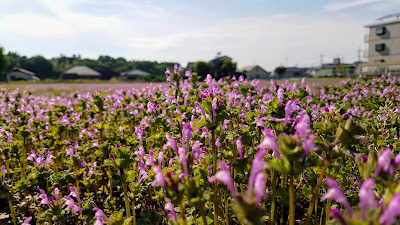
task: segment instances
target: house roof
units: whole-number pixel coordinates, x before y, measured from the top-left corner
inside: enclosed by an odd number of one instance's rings
[[[265,71],[266,72],[263,68],[258,65],[250,65],[248,66],[243,67],[239,70],[242,71],[250,71],[258,67],[259,68]]]
[[[151,74],[147,72],[139,69],[134,68],[132,69],[127,71],[120,74],[122,76],[146,76]]]
[[[233,59],[227,56],[218,56],[216,57],[209,62],[212,62],[223,61],[227,59]]]
[[[102,75],[98,72],[86,66],[75,66],[63,72],[63,74],[75,74],[81,76],[100,76]]]
[[[24,69],[18,67],[14,67],[10,72],[16,72],[16,71],[24,73],[31,76],[35,76],[35,73]]]

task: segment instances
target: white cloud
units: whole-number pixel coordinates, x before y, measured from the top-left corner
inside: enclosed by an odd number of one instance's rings
[[[383,0],[356,0],[354,1],[336,1],[332,3],[330,3],[324,6],[323,9],[326,11],[338,11],[347,9],[353,7],[357,6],[361,6],[373,3],[376,3]]]
[[[321,52],[326,55],[325,62],[331,61],[334,56],[341,55],[349,56],[357,54],[355,49],[362,44],[363,30],[363,24],[348,17],[332,18],[325,18],[309,17],[297,14],[276,14],[260,17],[234,17],[217,19],[206,15],[193,15],[181,13],[185,9],[176,7],[165,9],[160,6],[155,6],[148,2],[139,5],[126,1],[118,1],[114,4],[121,9],[120,13],[98,14],[90,12],[90,7],[97,2],[90,0],[85,0],[87,8],[82,8],[81,1],[61,1],[41,0],[42,5],[46,7],[54,16],[30,13],[21,13],[1,16],[0,25],[0,35],[2,39],[2,44],[7,50],[16,51],[24,55],[31,55],[40,54],[50,57],[57,56],[61,53],[66,54],[81,53],[83,57],[96,57],[101,54],[107,54],[115,57],[122,56],[128,59],[136,59],[166,61],[177,61],[185,65],[188,61],[209,60],[219,51],[232,57],[240,67],[256,63],[271,71],[278,65],[285,62],[287,56],[289,66],[297,64],[301,66],[318,63]],[[100,1],[97,7],[112,7],[108,1]]]

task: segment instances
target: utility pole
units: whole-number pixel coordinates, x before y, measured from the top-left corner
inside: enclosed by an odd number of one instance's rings
[[[323,57],[324,57],[323,53],[321,53],[320,57],[320,61],[321,67],[323,64]]]
[[[357,49],[358,62],[361,62],[361,51],[362,51],[360,47]]]

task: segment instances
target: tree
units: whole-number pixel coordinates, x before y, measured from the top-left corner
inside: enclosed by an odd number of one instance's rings
[[[278,66],[280,67],[275,68],[274,72],[279,75],[282,75],[286,70],[287,69],[283,66]]]
[[[221,78],[223,76],[235,75],[236,69],[236,62],[234,62],[230,59],[225,59],[227,60],[224,60],[221,66],[221,70],[222,76],[217,78]]]
[[[3,49],[4,48],[0,47],[0,79],[3,80],[4,80],[5,76],[5,72],[7,67],[8,67],[10,63],[8,57],[8,56],[3,53]]]
[[[205,76],[211,72],[212,65],[210,64],[212,63],[201,61],[197,61],[193,66],[193,72],[197,72],[198,74],[199,75],[204,78]]]
[[[36,73],[36,75],[42,79],[49,78],[54,78],[57,76],[56,75],[53,70],[53,65],[46,59],[42,56],[39,55],[29,58],[27,61],[24,69],[26,69],[35,73]]]

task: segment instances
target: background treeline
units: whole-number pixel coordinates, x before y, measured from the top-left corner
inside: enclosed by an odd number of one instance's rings
[[[14,67],[19,67],[34,72],[37,76],[43,80],[48,79],[58,79],[61,73],[75,65],[85,65],[101,73],[102,75],[101,79],[110,79],[114,77],[118,77],[120,73],[127,71],[133,68],[137,68],[150,73],[152,75],[143,79],[156,80],[162,81],[166,79],[164,75],[166,67],[173,68],[175,62],[163,62],[159,63],[156,61],[129,61],[121,57],[115,58],[106,55],[100,56],[96,59],[83,58],[79,55],[75,55],[69,56],[61,55],[58,57],[47,59],[39,55],[30,57],[22,56],[15,52],[10,52],[7,54],[9,62],[6,72]]]

